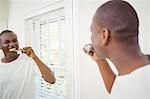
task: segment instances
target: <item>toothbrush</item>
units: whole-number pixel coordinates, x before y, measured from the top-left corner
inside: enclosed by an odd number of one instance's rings
[[[10,52],[16,52],[18,54],[22,54],[22,53],[21,49],[15,50],[17,49],[9,49]]]
[[[83,51],[86,53],[91,53],[93,56],[94,50],[92,44],[87,44],[83,47]]]

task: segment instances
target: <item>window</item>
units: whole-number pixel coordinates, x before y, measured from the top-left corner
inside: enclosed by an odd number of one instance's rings
[[[27,45],[31,45],[35,51],[39,56],[44,63],[46,64],[54,71],[56,79],[56,84],[52,85],[51,85],[47,83],[42,79],[40,77],[36,76],[36,99],[68,99],[67,96],[67,76],[66,78],[67,70],[67,63],[68,59],[67,58],[67,54],[68,50],[66,46],[67,46],[67,42],[68,38],[66,35],[66,31],[65,19],[66,21],[65,14],[65,7],[63,6],[61,6],[49,11],[45,13],[39,14],[33,17],[29,17],[25,20],[26,26],[26,37]]]

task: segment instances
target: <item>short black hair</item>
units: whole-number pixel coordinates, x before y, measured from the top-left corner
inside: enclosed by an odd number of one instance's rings
[[[1,32],[0,35],[0,36],[5,33],[15,33],[13,31],[9,30],[5,30]]]
[[[120,0],[112,0],[107,2],[98,8],[95,14],[94,18],[96,23],[101,27],[105,27],[111,30],[111,32],[113,32],[114,37],[118,40],[122,42],[128,42],[133,41],[137,43],[138,43],[138,35],[139,29],[138,31],[139,25],[139,21],[138,16],[135,10],[128,2]],[[133,40],[133,38],[135,39],[137,40]]]

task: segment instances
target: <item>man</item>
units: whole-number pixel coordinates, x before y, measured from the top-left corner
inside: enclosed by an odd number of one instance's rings
[[[0,47],[4,53],[4,57],[1,59],[0,64],[0,99],[35,99],[35,83],[34,78],[35,80],[35,74],[37,74],[42,77],[43,77],[44,80],[51,84],[55,83],[55,78],[53,73],[36,55],[31,47],[27,47],[20,49],[19,49],[19,45],[18,41],[17,36],[14,32],[9,30],[4,30],[0,35]],[[20,50],[23,54],[18,54],[17,51]]]
[[[146,55],[141,52],[138,41],[139,26],[139,22],[137,14],[133,7],[128,3],[124,1],[118,0],[113,0],[107,2],[98,8],[93,19],[93,21],[91,27],[92,37],[91,35],[92,45],[94,49],[94,54],[86,53],[91,56],[94,61],[96,61],[99,67],[105,86],[107,90],[110,94],[110,99],[150,99],[150,63],[149,56]],[[112,71],[108,64],[106,60],[105,61],[106,58],[110,59],[114,64],[118,70],[119,74],[117,75]]]

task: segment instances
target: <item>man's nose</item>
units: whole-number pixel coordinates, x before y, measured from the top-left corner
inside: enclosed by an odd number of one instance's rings
[[[9,47],[12,48],[16,46],[17,45],[13,42],[10,42]]]

